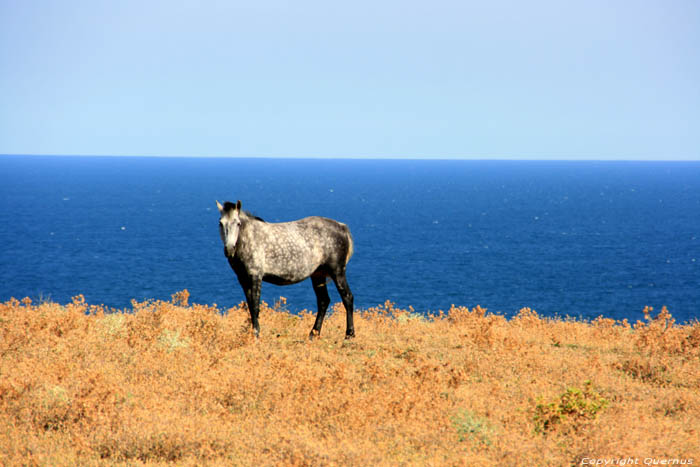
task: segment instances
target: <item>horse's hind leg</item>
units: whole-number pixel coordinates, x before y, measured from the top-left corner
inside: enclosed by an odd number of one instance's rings
[[[335,274],[333,278],[344,305],[346,310],[346,333],[345,338],[347,339],[355,337],[353,315],[354,297],[348,285],[345,273],[345,269],[344,268]]]
[[[317,313],[314,325],[309,336],[312,339],[320,334],[324,318],[328,307],[330,303],[330,299],[326,285],[326,277],[320,277],[312,276],[311,278],[313,287],[317,300]]]

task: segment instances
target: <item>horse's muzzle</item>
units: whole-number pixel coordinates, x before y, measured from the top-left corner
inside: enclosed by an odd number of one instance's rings
[[[224,253],[227,258],[233,258],[235,254],[236,248],[235,246],[234,246],[230,248],[228,246],[224,246]]]

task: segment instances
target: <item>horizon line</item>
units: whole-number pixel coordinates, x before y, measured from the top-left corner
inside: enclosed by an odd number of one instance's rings
[[[331,156],[263,155],[184,155],[148,154],[74,154],[60,153],[56,154],[46,153],[0,153],[0,156],[19,157],[84,157],[133,158],[209,159],[274,159],[297,160],[398,160],[435,161],[495,161],[550,162],[700,162],[700,158],[642,158],[626,157],[614,158],[602,158],[595,156],[584,156],[562,157],[561,158],[536,156],[531,157],[499,156],[466,156],[454,157],[438,156],[434,157],[422,156],[369,156],[365,155],[351,156]]]

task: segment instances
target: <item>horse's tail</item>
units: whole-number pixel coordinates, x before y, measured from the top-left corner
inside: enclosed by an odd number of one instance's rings
[[[347,265],[354,252],[354,243],[352,235],[347,225],[343,224],[342,224],[348,240],[348,251],[346,257],[345,264]]]

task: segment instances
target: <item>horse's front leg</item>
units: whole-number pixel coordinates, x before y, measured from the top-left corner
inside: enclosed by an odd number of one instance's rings
[[[250,314],[252,327],[256,338],[259,338],[260,333],[259,320],[259,310],[261,291],[261,286],[262,282],[261,278],[251,277],[244,286],[244,290],[248,307]]]

